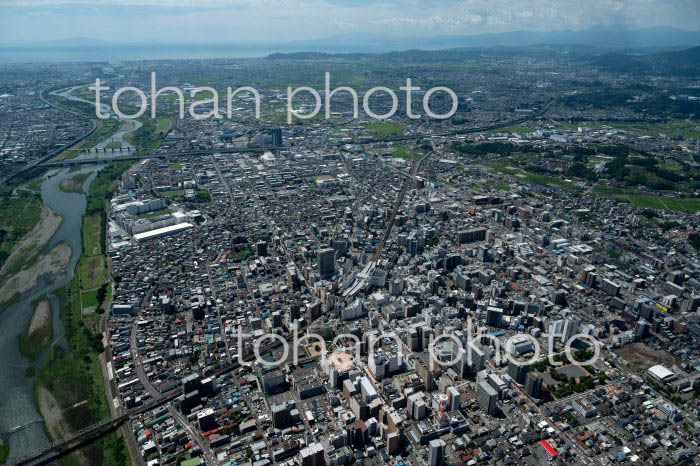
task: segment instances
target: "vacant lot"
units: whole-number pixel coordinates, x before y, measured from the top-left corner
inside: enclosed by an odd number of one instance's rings
[[[571,365],[564,366],[557,368],[557,371],[565,375],[570,378],[574,378],[579,379],[586,376],[590,375],[583,367],[573,364],[569,364]]]
[[[644,371],[648,368],[658,364],[663,364],[670,367],[675,362],[675,358],[666,351],[655,349],[642,342],[639,342],[616,349],[617,354],[628,362],[633,369],[637,371]]]

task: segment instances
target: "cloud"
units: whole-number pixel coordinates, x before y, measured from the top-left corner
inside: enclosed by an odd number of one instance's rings
[[[597,24],[626,24],[636,27],[669,25],[689,29],[700,29],[700,0],[379,0],[58,0],[0,0],[0,40],[4,42],[47,41],[86,35],[94,35],[110,41],[178,40],[258,42],[262,41],[312,39],[347,33],[379,35],[383,34],[420,36],[440,34],[471,34],[520,30],[542,31],[568,29],[581,29]]]

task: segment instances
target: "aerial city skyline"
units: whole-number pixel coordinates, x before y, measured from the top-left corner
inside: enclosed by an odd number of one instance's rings
[[[0,465],[221,466],[694,465],[700,458],[700,3],[682,0],[507,1],[190,0],[8,0],[0,8],[0,382]]]

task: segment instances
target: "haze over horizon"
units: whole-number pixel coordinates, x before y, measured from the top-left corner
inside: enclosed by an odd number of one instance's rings
[[[515,2],[506,0],[450,0],[443,2],[408,0],[374,2],[367,0],[199,0],[147,0],[143,3],[132,0],[8,0],[0,9],[0,38],[5,45],[23,45],[71,42],[86,40],[122,43],[280,43],[338,36],[377,37],[428,37],[444,35],[467,35],[519,31],[547,31],[580,30],[599,25],[623,25],[632,29],[664,26],[700,31],[700,2],[689,0],[594,0],[587,2],[571,0],[548,1],[540,0],[523,0]]]

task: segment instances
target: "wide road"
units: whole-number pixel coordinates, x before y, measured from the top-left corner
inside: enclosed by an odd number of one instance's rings
[[[212,451],[208,443],[203,437],[197,428],[192,426],[190,422],[173,406],[171,402],[168,402],[167,407],[168,411],[177,422],[184,427],[193,441],[197,444],[205,459],[207,465],[217,465],[216,457]],[[138,351],[137,340],[138,329],[137,320],[133,322],[130,340],[132,358],[137,375],[146,390],[154,399],[158,399],[161,395],[150,382],[146,373],[143,367],[143,361],[141,356]]]
[[[408,177],[405,181],[400,191],[394,204],[392,212],[380,242],[372,259],[375,263],[380,259],[384,246],[390,235],[397,214],[403,202],[404,197],[410,186],[415,184],[416,175],[420,166],[432,153],[431,152],[418,159],[414,157],[410,173]],[[434,142],[430,141],[433,145],[433,149],[435,149]]]
[[[94,133],[98,126],[96,121],[76,112],[58,107],[53,104],[44,98],[44,91],[42,90],[39,96],[42,101],[48,105],[55,108],[72,114],[81,118],[89,120],[91,123],[91,129],[85,134],[73,140],[62,147],[50,151],[44,156],[32,162],[31,162],[21,169],[0,180],[0,187],[12,179],[44,163],[59,155],[69,148],[72,147],[86,139]]]

